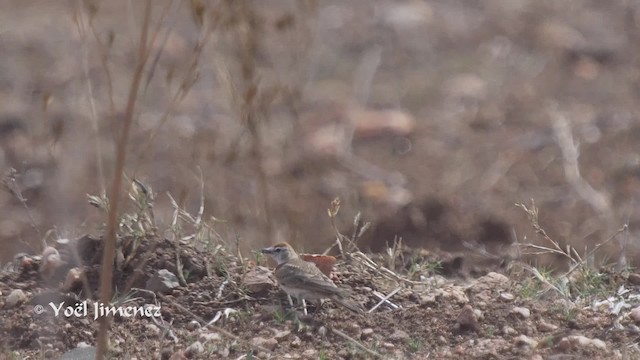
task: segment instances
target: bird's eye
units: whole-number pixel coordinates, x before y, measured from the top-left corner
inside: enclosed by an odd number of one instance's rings
[[[275,252],[279,252],[283,249],[279,248],[275,248],[274,250]]]

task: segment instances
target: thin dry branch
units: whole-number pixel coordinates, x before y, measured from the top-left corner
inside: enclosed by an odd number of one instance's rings
[[[560,112],[553,110],[549,110],[552,120],[552,126],[555,137],[562,153],[564,161],[563,164],[566,179],[580,197],[584,200],[602,217],[607,220],[612,220],[612,211],[608,196],[594,189],[582,176],[580,172],[578,160],[579,156],[578,146],[575,144],[568,121]]]
[[[561,255],[567,258],[575,264],[581,261],[573,257],[569,245],[566,249],[562,249],[557,241],[553,240],[539,224],[539,212],[533,199],[531,199],[531,206],[529,207],[522,203],[515,204],[516,206],[521,208],[526,213],[529,220],[536,233],[541,236],[553,246],[551,248],[533,244],[519,244],[520,247],[525,248],[532,248],[541,251],[528,254],[538,255],[548,253],[552,253]]]
[[[363,253],[358,251],[351,254],[351,258],[359,262],[368,268],[374,271],[380,275],[384,277],[398,282],[407,284],[412,285],[428,285],[428,282],[416,281],[410,280],[406,278],[399,275],[393,271],[383,266],[377,264]]]
[[[109,303],[112,291],[113,267],[116,247],[117,213],[121,197],[122,175],[126,158],[126,153],[131,125],[133,121],[136,102],[144,68],[148,57],[150,44],[148,40],[151,17],[152,0],[147,0],[145,4],[144,17],[137,52],[137,62],[130,88],[122,126],[116,146],[116,159],[113,178],[109,196],[109,208],[101,269],[100,288],[100,301],[105,304]],[[110,317],[101,317],[97,341],[96,360],[103,360],[106,354],[108,339],[108,332],[110,325]]]
[[[101,143],[99,135],[99,131],[98,120],[91,79],[89,75],[89,51],[87,30],[90,25],[90,20],[83,10],[84,8],[80,5],[75,18],[78,31],[82,39],[82,58],[83,74],[85,78],[85,82],[90,112],[90,117],[93,128],[95,138],[96,162],[98,182],[101,194],[106,194],[106,188],[104,174],[104,167],[102,157],[102,152]]]
[[[593,255],[601,248],[616,238],[620,234],[624,232],[628,231],[628,226],[626,223],[622,228],[618,229],[615,233],[603,242],[595,246],[592,250],[585,254],[584,258],[581,258],[579,262],[572,266],[572,267],[563,277],[567,277],[571,274],[577,269],[584,265],[589,258]]]

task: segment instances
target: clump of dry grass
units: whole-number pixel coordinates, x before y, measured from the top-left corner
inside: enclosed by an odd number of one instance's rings
[[[580,254],[576,248],[568,244],[563,247],[547,233],[538,221],[539,211],[532,199],[530,206],[520,203],[515,205],[525,212],[536,234],[542,238],[548,245],[540,245],[529,242],[516,243],[517,247],[522,251],[521,255],[534,256],[551,254],[560,256],[566,259],[568,263],[568,270],[555,275],[547,269],[526,265],[525,268],[545,287],[538,290],[543,291],[551,289],[568,300],[580,302],[591,301],[594,296],[600,296],[604,294],[613,292],[616,290],[606,286],[604,279],[607,275],[603,271],[603,266],[598,263],[595,258],[598,252],[606,245],[628,230],[626,224],[611,236],[589,250],[585,249],[584,253]],[[528,283],[524,285],[528,288],[532,284]]]

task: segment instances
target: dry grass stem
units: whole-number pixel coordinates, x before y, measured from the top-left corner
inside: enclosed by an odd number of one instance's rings
[[[112,184],[109,196],[110,202],[104,243],[100,284],[100,301],[104,304],[109,303],[111,297],[113,274],[113,264],[115,255],[117,222],[122,182],[122,175],[125,163],[129,134],[134,115],[135,106],[144,68],[149,54],[148,32],[150,27],[152,1],[146,0],[144,18],[139,40],[136,66],[130,88],[122,126],[116,146],[116,159]],[[110,317],[101,317],[97,341],[96,360],[102,360],[106,354],[110,321]]]
[[[373,294],[380,299],[382,300],[379,302],[368,311],[368,313],[372,313],[374,311],[380,306],[385,303],[394,309],[398,309],[401,307],[397,305],[388,300],[403,288],[399,287],[398,287],[395,289],[387,295],[386,296],[382,294],[377,291],[373,291]]]
[[[578,160],[579,156],[578,146],[575,144],[568,121],[562,114],[555,110],[549,110],[552,121],[552,127],[558,144],[562,152],[564,161],[564,171],[568,182],[582,199],[586,201],[599,215],[606,219],[612,220],[612,210],[607,196],[594,189],[582,176],[580,172]]]

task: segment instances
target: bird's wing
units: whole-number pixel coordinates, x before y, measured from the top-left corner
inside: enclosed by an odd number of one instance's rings
[[[336,295],[342,296],[343,292],[326,276],[317,268],[315,264],[303,261],[298,262],[289,262],[279,265],[276,269],[276,277],[283,286],[294,288],[300,288],[324,294],[328,297]]]

